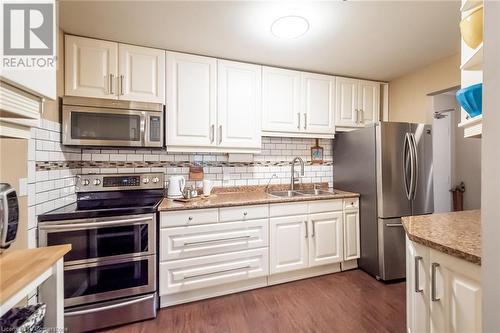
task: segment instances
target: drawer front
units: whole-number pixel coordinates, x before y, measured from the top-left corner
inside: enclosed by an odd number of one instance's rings
[[[348,199],[344,199],[344,209],[358,209],[359,207],[359,199],[357,198],[346,198]]]
[[[195,225],[202,224],[215,223],[219,222],[218,213],[218,208],[213,208],[211,209],[187,210],[183,211],[163,212],[160,213],[160,227],[164,228],[169,227],[189,225]]]
[[[220,208],[220,222],[233,221],[242,221],[256,219],[263,219],[268,217],[268,205],[258,205],[254,206],[240,206],[236,207]]]
[[[268,275],[268,248],[262,248],[249,250],[188,259],[184,259],[160,263],[159,288],[159,294],[160,296],[204,288],[242,280],[264,276]]]
[[[290,203],[279,203],[270,205],[270,214],[269,212],[270,217],[290,216],[295,215],[300,215],[307,214],[308,210],[308,202],[292,202]]]
[[[215,224],[166,228],[161,229],[160,234],[160,261],[188,258],[226,252],[243,250],[268,246],[268,219],[261,219],[243,222],[232,222]]]
[[[338,199],[334,200],[323,200],[313,201],[309,202],[309,213],[319,213],[336,211],[340,211],[343,209],[342,202],[343,204],[342,199]]]

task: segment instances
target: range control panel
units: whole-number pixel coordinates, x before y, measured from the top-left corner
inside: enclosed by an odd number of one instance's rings
[[[145,173],[143,174],[95,174],[81,175],[77,176],[76,192],[88,192],[126,190],[149,189],[160,189],[164,188],[164,173]]]

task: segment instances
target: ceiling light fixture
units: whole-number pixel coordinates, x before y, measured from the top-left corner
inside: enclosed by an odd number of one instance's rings
[[[300,37],[304,35],[309,29],[309,23],[304,17],[291,15],[293,16],[287,16],[281,17],[274,21],[271,27],[271,31],[276,37],[283,38],[292,39]]]

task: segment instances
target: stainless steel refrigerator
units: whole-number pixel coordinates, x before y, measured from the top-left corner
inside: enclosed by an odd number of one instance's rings
[[[430,125],[420,124],[388,122],[381,122],[371,126],[349,132],[337,133],[333,143],[333,187],[360,193],[360,221],[361,255],[359,267],[378,279],[385,280],[405,278],[405,233],[401,223],[401,216],[417,215],[433,213],[432,138],[432,130]]]

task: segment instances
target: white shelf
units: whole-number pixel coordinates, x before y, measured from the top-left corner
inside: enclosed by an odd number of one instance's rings
[[[483,43],[481,43],[473,52],[471,56],[461,65],[461,70],[482,70],[483,60]]]
[[[458,126],[464,129],[464,137],[467,138],[481,138],[482,134],[482,115],[481,115],[465,120],[459,123]]]
[[[480,6],[483,5],[483,1],[481,0],[463,0],[461,8],[460,7],[461,12],[463,12],[471,10]]]

